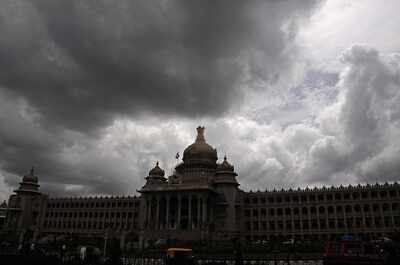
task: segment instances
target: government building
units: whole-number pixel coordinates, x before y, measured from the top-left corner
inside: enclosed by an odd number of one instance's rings
[[[139,247],[144,247],[161,240],[171,240],[183,242],[200,242],[229,241],[237,238],[243,241],[267,241],[292,239],[309,240],[326,240],[348,234],[367,239],[377,238],[393,233],[395,229],[400,227],[400,185],[396,183],[367,185],[278,190],[259,192],[245,192],[239,188],[239,178],[233,166],[225,157],[219,163],[216,149],[207,143],[204,136],[204,127],[198,127],[196,141],[184,150],[182,162],[176,165],[174,172],[171,176],[166,176],[158,161],[145,179],[144,186],[138,190],[139,196],[106,197],[51,198],[40,192],[38,179],[33,170],[22,178],[19,188],[10,196],[3,230],[18,234],[19,240],[31,240],[35,241],[48,236],[73,236],[97,238],[115,237],[119,240],[122,247],[129,243]]]

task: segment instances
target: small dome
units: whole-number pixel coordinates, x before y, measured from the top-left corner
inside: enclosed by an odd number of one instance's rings
[[[37,176],[34,175],[34,168],[32,167],[28,175],[24,175],[23,178],[23,182],[25,182],[38,183],[38,179]]]
[[[224,160],[220,165],[219,163],[217,170],[220,171],[232,171],[233,173],[234,169],[234,166],[230,164],[227,160],[227,158],[225,155]]]
[[[189,160],[208,160],[211,162],[215,163],[217,160],[217,151],[213,147],[206,143],[204,136],[204,129],[206,128],[198,126],[200,127],[197,127],[197,136],[195,142],[189,146],[184,150],[183,157],[183,161],[185,162]]]
[[[149,176],[159,176],[164,177],[165,173],[165,171],[159,167],[159,163],[157,160],[155,167],[149,171]]]

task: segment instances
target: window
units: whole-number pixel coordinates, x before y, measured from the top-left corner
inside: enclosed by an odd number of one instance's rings
[[[270,216],[274,216],[275,214],[275,209],[271,208],[270,210],[269,208],[269,214]]]
[[[288,217],[291,213],[291,209],[290,208],[286,208],[285,211],[285,213]]]
[[[266,216],[266,209],[261,209],[261,216]]]
[[[271,221],[269,223],[269,229],[272,231],[276,230],[275,229],[275,223]]]
[[[382,208],[383,212],[387,212],[389,209],[389,205],[386,203],[385,202],[382,206]]]

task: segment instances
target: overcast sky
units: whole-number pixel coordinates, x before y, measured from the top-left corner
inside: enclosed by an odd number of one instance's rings
[[[0,199],[6,199],[31,167],[35,166],[43,192],[59,196],[106,194],[134,194],[144,183],[144,179],[156,160],[170,174],[176,162],[175,155],[194,141],[196,127],[203,124],[207,142],[217,148],[220,161],[225,154],[235,167],[242,190],[248,190],[399,181],[400,170],[400,28],[400,1],[351,0],[303,1],[207,1],[57,0],[2,0],[0,4]]]

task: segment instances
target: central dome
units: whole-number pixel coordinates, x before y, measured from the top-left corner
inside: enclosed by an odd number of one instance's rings
[[[195,161],[205,161],[215,163],[218,159],[217,155],[217,151],[213,147],[206,143],[204,136],[204,129],[206,128],[198,126],[200,127],[197,127],[197,136],[195,142],[189,146],[184,150],[183,156],[183,160],[184,162]]]

